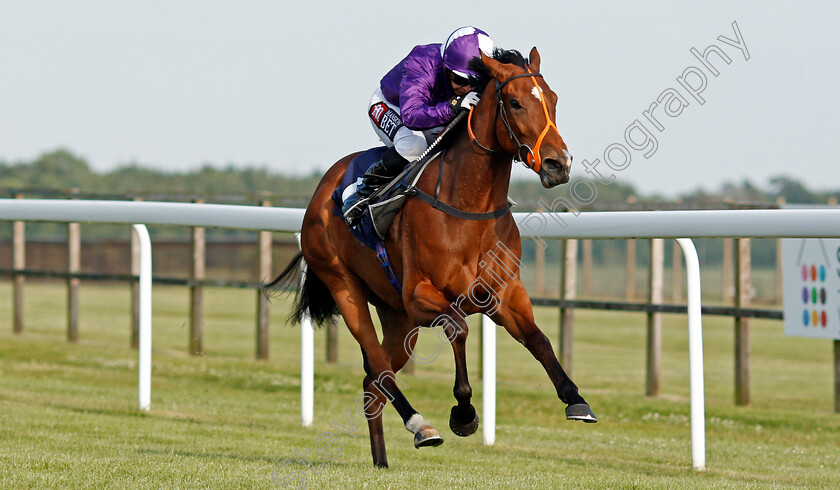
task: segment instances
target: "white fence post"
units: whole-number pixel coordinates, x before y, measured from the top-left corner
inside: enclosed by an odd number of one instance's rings
[[[675,239],[682,249],[686,264],[687,297],[689,340],[690,388],[690,415],[692,467],[698,471],[703,471],[705,467],[704,371],[702,336],[701,290],[699,261],[696,250],[691,240],[686,238]]]
[[[312,426],[314,415],[314,331],[308,311],[304,311],[301,317],[301,420],[302,426],[307,427]],[[307,271],[307,267],[305,261],[301,261],[301,280],[300,287],[302,289]],[[300,248],[300,233],[296,233],[296,238]]]
[[[134,224],[133,229],[138,239],[140,247],[139,304],[139,333],[138,356],[138,404],[140,410],[148,411],[150,407],[151,392],[152,344],[152,258],[150,236],[145,225],[141,224]]]
[[[482,315],[482,347],[483,371],[482,375],[483,397],[482,401],[483,435],[483,445],[494,445],[495,439],[496,395],[496,324],[487,315]]]

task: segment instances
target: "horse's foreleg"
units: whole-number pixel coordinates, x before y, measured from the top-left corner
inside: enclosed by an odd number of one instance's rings
[[[434,326],[441,326],[446,337],[452,346],[455,363],[455,381],[453,393],[458,405],[452,407],[449,421],[451,430],[457,435],[464,437],[474,434],[479,427],[479,418],[471,402],[472,392],[468,377],[466,357],[466,342],[468,335],[468,326],[465,320],[452,304],[447,304],[441,293],[428,283],[420,283],[412,294],[412,312],[416,323]]]
[[[478,430],[479,420],[475,409],[471,403],[472,389],[469,382],[466,361],[466,342],[468,335],[468,327],[466,321],[459,317],[457,326],[447,325],[443,328],[452,345],[455,363],[455,381],[453,392],[458,404],[452,408],[450,415],[450,428],[456,435],[464,437],[472,435]]]
[[[536,324],[534,320],[532,307],[526,291],[521,284],[511,286],[502,301],[499,309],[491,318],[498,324],[504,326],[509,333],[518,341],[524,345],[543,366],[556,389],[557,394],[560,400],[567,404],[566,413],[567,419],[595,423],[597,419],[583,398],[578,392],[578,388],[567,375],[557,359],[550,342]]]

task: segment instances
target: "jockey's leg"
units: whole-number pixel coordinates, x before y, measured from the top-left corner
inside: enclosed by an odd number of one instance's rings
[[[364,175],[354,194],[349,197],[344,203],[342,209],[345,220],[350,227],[354,226],[363,215],[365,206],[356,204],[361,200],[366,199],[378,188],[387,183],[394,177],[400,173],[408,162],[404,157],[400,155],[395,147],[389,147],[383,154],[380,160],[373,164]]]
[[[346,200],[341,208],[346,224],[352,228],[362,217],[367,204],[366,200],[376,189],[400,173],[407,163],[416,160],[425,150],[435,131],[439,132],[441,128],[423,131],[410,129],[403,124],[398,106],[387,101],[379,88],[378,88],[371,97],[368,113],[370,121],[376,134],[388,148],[380,161],[374,164],[365,174],[355,193]]]

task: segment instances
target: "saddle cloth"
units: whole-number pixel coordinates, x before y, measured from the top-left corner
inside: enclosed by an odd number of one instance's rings
[[[351,230],[352,234],[364,244],[374,250],[382,243],[387,233],[389,225],[405,201],[406,195],[402,193],[406,186],[402,182],[386,195],[382,196],[366,210],[363,217]],[[334,204],[333,214],[343,218],[341,210],[344,201],[354,192],[356,187],[361,181],[363,176],[370,167],[380,159],[387,147],[382,146],[369,149],[360,154],[351,161],[341,183],[332,193]]]

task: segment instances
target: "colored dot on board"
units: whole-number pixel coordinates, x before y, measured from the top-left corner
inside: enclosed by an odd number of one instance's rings
[[[816,288],[812,288],[811,293],[812,302],[815,304],[817,303],[817,292]]]
[[[826,278],[826,269],[824,265],[821,265],[819,269],[819,278],[821,282],[824,282]]]
[[[806,304],[808,303],[809,299],[809,292],[807,287],[804,287],[802,291],[803,302]]]
[[[819,320],[817,311],[815,309],[812,313],[812,322],[815,327],[818,326],[818,320]]]
[[[824,329],[827,325],[827,315],[826,311],[822,311],[821,314],[821,325]]]
[[[825,288],[821,288],[820,291],[820,300],[821,304],[825,304],[827,300],[827,295],[826,290]]]
[[[802,275],[803,281],[807,281],[808,277],[808,267],[805,265],[803,265],[802,268]]]
[[[804,309],[803,314],[803,325],[807,327],[809,324],[809,320],[810,316],[808,311]]]
[[[812,281],[816,281],[817,279],[817,270],[815,265],[812,265],[811,268],[811,279]]]

